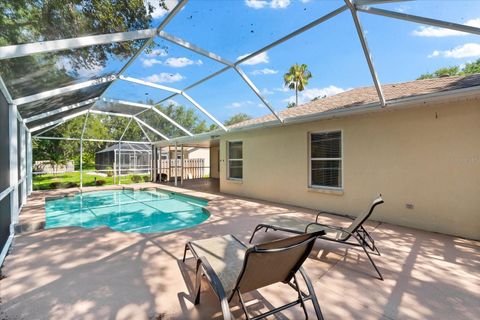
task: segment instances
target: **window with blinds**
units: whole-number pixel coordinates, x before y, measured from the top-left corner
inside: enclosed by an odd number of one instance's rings
[[[243,180],[243,141],[232,141],[228,143],[228,148],[227,152],[228,158],[228,179],[235,180]]]
[[[331,131],[333,132],[311,133],[310,136],[310,186],[315,187],[342,188],[342,135],[341,131]]]

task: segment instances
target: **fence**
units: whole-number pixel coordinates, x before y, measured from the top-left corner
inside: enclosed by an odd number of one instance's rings
[[[180,159],[160,160],[160,171],[163,176],[169,181],[173,180],[176,175],[179,180],[183,176],[185,180],[190,179],[196,179],[209,177],[210,173],[210,167],[205,163],[205,159],[199,158],[192,159],[183,159],[183,175],[182,174],[182,160]]]

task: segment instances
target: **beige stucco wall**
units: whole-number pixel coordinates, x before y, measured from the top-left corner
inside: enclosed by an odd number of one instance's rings
[[[351,117],[235,133],[222,136],[220,146],[220,185],[223,192],[311,208],[318,208],[354,214],[366,209],[370,201],[381,192],[386,203],[373,214],[373,219],[421,229],[480,239],[480,101],[471,101],[436,105],[392,111],[385,111]],[[340,129],[343,133],[344,186],[342,195],[320,192],[308,188],[308,132]],[[243,140],[244,165],[243,182],[226,181],[226,144],[227,140]],[[414,209],[406,209],[406,203],[414,204]]]
[[[212,146],[210,149],[210,173],[212,178],[220,178],[220,173],[218,169],[219,159],[219,147],[217,146]]]

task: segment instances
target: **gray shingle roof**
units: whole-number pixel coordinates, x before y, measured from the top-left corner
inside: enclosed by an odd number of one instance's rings
[[[455,76],[412,81],[394,84],[383,84],[382,87],[388,106],[388,101],[404,98],[419,96],[427,94],[442,92],[471,87],[480,86],[480,74],[465,76]],[[299,106],[283,110],[279,114],[284,119],[312,114],[316,114],[337,109],[342,109],[374,103],[379,101],[375,87],[362,87],[353,89],[331,96],[322,99],[318,99]],[[229,126],[229,128],[236,128],[248,126],[277,120],[272,114],[252,119]]]

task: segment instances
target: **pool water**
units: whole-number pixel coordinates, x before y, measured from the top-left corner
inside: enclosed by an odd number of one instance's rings
[[[191,197],[184,195],[162,191],[143,190],[139,191],[127,190],[111,190],[107,191],[97,191],[77,194],[71,197],[46,200],[46,229],[70,226],[77,226],[87,228],[93,228],[101,226],[106,226],[114,230],[126,232],[149,233],[176,230],[190,227],[201,223],[209,218],[209,213],[204,207],[208,204],[207,200]]]

